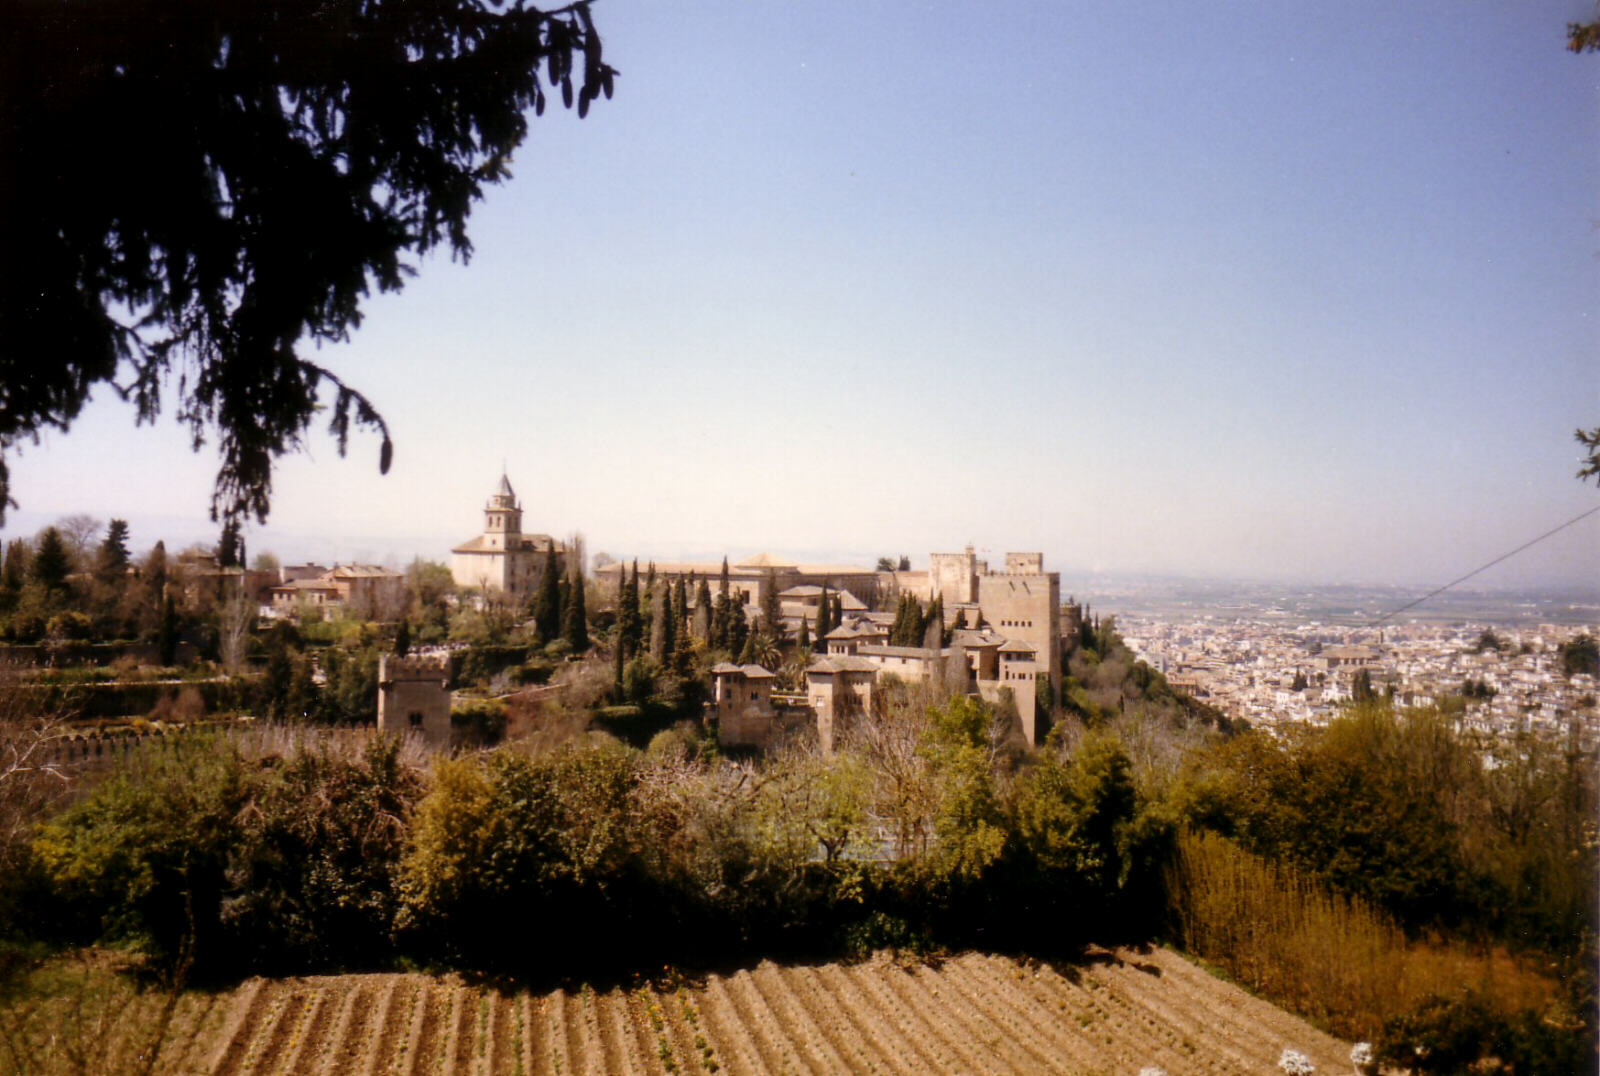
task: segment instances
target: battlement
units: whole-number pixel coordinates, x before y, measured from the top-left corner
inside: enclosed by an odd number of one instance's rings
[[[408,681],[429,681],[448,680],[451,674],[449,657],[428,655],[410,656],[385,655],[380,658],[379,677],[380,682]]]
[[[1005,556],[1005,574],[1043,574],[1043,555],[1039,552],[1007,552]]]

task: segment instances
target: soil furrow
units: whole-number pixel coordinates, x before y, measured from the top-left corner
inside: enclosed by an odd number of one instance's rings
[[[1106,984],[1111,995],[1122,999],[1125,1004],[1142,1012],[1167,1032],[1163,1048],[1171,1054],[1162,1067],[1212,1071],[1235,1071],[1252,1067],[1253,1062],[1236,1049],[1231,1038],[1214,1036],[1212,1025],[1182,1007],[1171,1003],[1176,996],[1168,986],[1164,976],[1157,978],[1139,967],[1124,965],[1114,969],[1105,968],[1095,969],[1094,978]],[[1048,968],[1039,973],[1042,983],[1057,975]]]
[[[1107,1007],[1097,1026],[1074,1019],[1062,1019],[1033,989],[1034,972],[1007,958],[991,957],[971,961],[966,968],[980,991],[987,989],[995,1004],[1010,1012],[1053,1054],[1074,1056],[1082,1063],[1103,1064],[1109,1060],[1120,1061],[1119,1068],[1130,1064],[1136,1069],[1183,1058],[1164,1048],[1165,1038],[1159,1032],[1147,1043],[1143,1034],[1137,1043],[1126,1041],[1129,1020],[1118,1016]],[[1118,1020],[1125,1029],[1121,1034],[1115,1031]],[[1153,1050],[1163,1053],[1162,1057],[1149,1056]]]
[[[453,1006],[450,1024],[450,1033],[444,1054],[446,1072],[458,1076],[473,1076],[475,1059],[481,994],[479,990],[459,985],[453,993]]]
[[[651,1071],[646,1061],[646,1055],[642,1055],[632,1022],[632,1015],[629,1004],[629,994],[625,989],[616,988],[596,997],[604,1040],[612,1043],[618,1059],[618,1072],[641,1074]]]
[[[212,1044],[212,1023],[223,1008],[219,995],[208,992],[186,996],[181,1005],[159,1050],[152,1072],[181,1074],[185,1076],[208,1071],[203,1060],[206,1048]]]
[[[359,1036],[350,1034],[356,1006],[370,993],[370,986],[364,985],[361,980],[351,979],[352,987],[345,991],[332,1015],[326,1047],[317,1058],[316,1071],[320,1076],[335,1076],[339,1074],[358,1071],[362,1048],[366,1045]]]
[[[578,1026],[580,1020],[571,996],[563,989],[558,989],[550,995],[551,1004],[549,1012],[552,1036],[555,1048],[552,1057],[555,1072],[564,1076],[579,1076],[584,1073],[581,1030]]]
[[[366,1076],[397,1076],[404,1071],[403,1066],[410,1048],[410,1036],[422,999],[424,980],[416,976],[395,977],[389,989],[389,995],[380,1005],[380,1011],[372,1017],[367,1036],[374,1041],[368,1061]]]
[[[1341,1070],[1348,1065],[1349,1043],[1334,1039],[1305,1022],[1250,995],[1242,989],[1220,980],[1178,955],[1163,950],[1156,953],[1158,966],[1169,970],[1175,987],[1212,1014],[1214,1020],[1240,1036],[1247,1028],[1251,1039],[1260,1044],[1249,1055],[1253,1064],[1274,1064],[1284,1047],[1292,1047],[1306,1053],[1317,1066],[1325,1070]]]
[[[907,1064],[906,1056],[910,1053],[890,1022],[873,1018],[878,1015],[858,1006],[848,984],[830,980],[822,974],[822,970],[812,966],[797,966],[786,969],[785,976],[791,980],[798,993],[807,1000],[807,1008],[828,1020],[819,1022],[839,1053],[847,1058],[854,1055],[867,1070],[874,1072],[887,1071],[907,1076],[926,1071],[923,1067]]]
[[[638,1054],[642,1059],[640,1071],[654,1074],[666,1072],[658,1057],[659,1041],[652,1020],[652,1011],[658,1011],[656,995],[648,986],[640,985],[627,992],[625,998],[630,1029]]]
[[[273,1071],[291,1076],[306,1072],[320,1055],[322,1039],[327,1033],[335,1007],[342,999],[342,990],[335,996],[330,997],[334,987],[319,987],[303,987],[301,992],[305,999],[302,1017],[286,1042],[282,1055],[262,1067]]]
[[[620,1045],[609,1033],[609,1022],[605,1019],[603,997],[593,987],[585,986],[580,993],[580,1003],[586,1035],[585,1069],[596,1076],[609,1076],[625,1071]]]
[[[880,1000],[870,995],[838,964],[812,969],[820,985],[836,1002],[862,1035],[873,1040],[894,1071],[905,1073],[921,1073],[949,1069],[945,1060],[919,1043],[903,1011],[898,1007],[885,1011]]]
[[[520,1005],[520,994],[507,994],[496,991],[489,994],[491,1004],[490,1027],[490,1045],[484,1070],[492,1076],[510,1076],[518,1070],[521,1044],[519,1035]]]
[[[413,1076],[430,1076],[439,1069],[444,1040],[448,1032],[446,1023],[451,1009],[453,991],[447,984],[431,980],[425,983],[413,1020],[413,1032],[406,1041],[405,1070]]]
[[[934,1019],[928,1015],[931,1010],[922,998],[911,999],[921,990],[902,969],[891,964],[878,964],[873,966],[847,967],[846,973],[870,993],[884,1001],[888,1008],[925,1029],[930,1044],[926,1049],[954,1059],[944,1065],[948,1071],[983,1072],[994,1068],[993,1062],[985,1059],[972,1048],[972,1040],[948,1021]]]
[[[719,1056],[730,1073],[755,1073],[779,1071],[782,1056],[772,1051],[771,1044],[758,1041],[759,1027],[741,1014],[723,978],[719,976],[710,976],[702,993],[701,1013],[717,1045]]]
[[[838,1072],[847,1070],[849,1066],[807,1007],[804,998],[797,994],[781,969],[769,962],[762,962],[751,975],[752,982],[763,995],[776,1013],[789,1013],[786,1024],[791,1030],[791,1035],[798,1031],[797,1044],[814,1059],[821,1072]]]
[[[660,1001],[665,1023],[665,1029],[678,1074],[699,1073],[703,1068],[701,1051],[695,1038],[706,1041],[698,1026],[698,1012],[688,991],[681,986],[669,994],[660,994]]]
[[[230,1073],[236,1069],[271,1001],[266,980],[253,979],[235,997],[232,1008],[219,1035],[219,1045],[207,1070],[217,1074]]]
[[[910,970],[909,978],[922,992],[926,1004],[965,1028],[972,1042],[981,1047],[980,1060],[987,1071],[1029,1073],[1040,1071],[1043,1060],[1015,1042],[1010,1029],[982,1004],[977,1004],[967,991],[961,989],[955,980],[956,964],[952,961],[944,963],[939,970],[920,967]]]
[[[251,1045],[240,1071],[252,1073],[270,1072],[281,1055],[291,1033],[297,1026],[305,1008],[306,1000],[302,983],[294,979],[283,984],[273,1012],[259,1030]]]

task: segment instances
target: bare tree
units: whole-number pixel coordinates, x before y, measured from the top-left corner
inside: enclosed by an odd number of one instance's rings
[[[84,513],[79,513],[64,517],[56,522],[55,526],[64,539],[73,558],[75,570],[87,570],[92,566],[95,543],[104,525],[102,521]]]
[[[250,632],[254,626],[258,610],[256,603],[247,596],[241,594],[234,597],[218,607],[219,652],[225,669],[231,674],[237,674],[244,663]]]

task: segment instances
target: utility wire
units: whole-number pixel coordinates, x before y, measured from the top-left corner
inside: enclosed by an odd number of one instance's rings
[[[1600,506],[1596,506],[1536,537],[1464,575],[1395,610],[1380,617],[1370,623],[1367,627],[1376,627],[1457,585],[1477,575],[1588,517],[1600,512]]]

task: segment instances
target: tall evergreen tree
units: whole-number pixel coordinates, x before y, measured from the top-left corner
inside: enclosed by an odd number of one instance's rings
[[[242,539],[238,519],[230,516],[225,520],[215,554],[219,566],[225,568],[240,567],[242,563]]]
[[[14,608],[28,575],[28,547],[22,539],[14,539],[6,545],[3,569],[0,569],[0,601],[6,610]]]
[[[758,652],[759,648],[757,644],[759,634],[759,630],[750,630],[745,632],[744,640],[737,659],[740,664],[749,664],[758,663]]]
[[[624,677],[626,657],[620,630],[616,634],[616,641],[613,647],[614,673],[613,698],[618,703],[622,702],[625,697]]]
[[[40,534],[31,565],[31,579],[48,590],[60,592],[66,589],[71,566],[70,556],[60,532],[53,526],[47,528]]]
[[[621,574],[624,581],[620,594],[618,614],[618,637],[628,657],[639,653],[643,633],[638,588],[638,564],[634,560],[632,581],[627,581],[627,570],[625,565]]]
[[[842,595],[835,594],[833,600],[831,619],[832,627],[836,628],[842,625],[843,619],[843,614]]]
[[[168,595],[163,599],[161,616],[158,629],[157,644],[159,660],[163,666],[171,666],[175,663],[178,643],[178,621],[174,600]]]
[[[730,575],[728,561],[726,555],[722,560],[719,579],[718,593],[725,597],[729,595],[730,589]]]
[[[832,629],[830,622],[831,612],[831,601],[827,585],[823,583],[819,598],[816,631],[816,638],[820,643]]]
[[[719,593],[714,600],[710,628],[712,649],[731,651],[729,639],[732,611],[728,597]]]
[[[651,621],[649,643],[649,652],[653,660],[659,664],[664,662],[670,657],[672,642],[672,619],[670,607],[670,599],[666,593],[653,593],[650,604],[651,614]]]
[[[762,630],[775,642],[781,642],[784,636],[781,617],[781,603],[778,592],[776,575],[774,569],[768,568],[763,582],[762,603]]]
[[[536,632],[541,643],[549,643],[561,635],[560,571],[553,541],[548,541],[541,576],[535,597],[533,613]]]
[[[588,631],[583,578],[579,570],[575,570],[572,574],[568,588],[568,594],[563,614],[562,630],[563,636],[576,654],[584,654],[591,646]]]
[[[798,636],[798,646],[803,650],[809,650],[811,646],[811,638],[809,626],[809,617],[803,613]]]
[[[701,579],[695,590],[695,609],[694,616],[696,636],[708,645],[712,645],[712,623],[711,614],[712,604],[708,583]]]
[[[110,519],[106,536],[98,550],[96,568],[96,574],[100,581],[107,584],[115,584],[125,579],[130,560],[128,545],[129,528],[127,522],[121,519]]]
[[[729,606],[725,649],[731,654],[738,654],[742,652],[752,633],[746,617],[743,602],[733,602]]]
[[[394,653],[401,658],[407,656],[411,643],[411,637],[408,619],[402,618],[397,628],[394,643]]]

